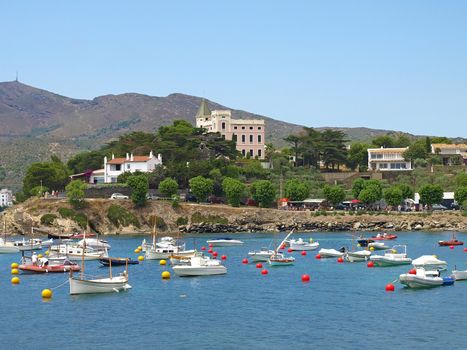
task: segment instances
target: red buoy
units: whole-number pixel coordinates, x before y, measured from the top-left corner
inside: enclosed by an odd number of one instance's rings
[[[221,258],[222,260],[226,260],[227,258],[227,256],[226,255],[222,255]]]
[[[211,248],[213,247],[213,244],[211,243],[210,242],[208,246]]]
[[[282,244],[280,247],[280,249],[285,249],[286,248],[285,244]]]
[[[263,275],[267,275],[268,274],[268,270],[264,269],[261,271],[262,276]]]
[[[416,275],[416,269],[412,269],[408,271],[408,274],[415,275]]]
[[[301,254],[302,256],[306,256],[307,255],[306,251],[302,251]]]
[[[369,268],[373,268],[374,266],[374,262],[373,261],[369,261],[367,264],[368,269]]]
[[[338,263],[343,263],[344,261],[345,260],[341,257],[340,256],[337,260]]]
[[[248,264],[249,262],[247,258],[244,258],[242,261],[243,264]]]
[[[452,250],[453,248],[454,250],[454,246],[452,244],[449,248]]]
[[[463,251],[466,252],[467,252],[467,248],[464,248]]]
[[[256,268],[263,268],[263,267],[262,263],[257,263],[256,266]]]
[[[395,288],[393,284],[391,283],[390,283],[386,285],[385,290],[388,292],[394,292]]]
[[[206,249],[205,245],[204,247],[203,245],[201,248],[202,251],[205,251]]]
[[[321,259],[321,256],[322,255],[318,254],[314,257],[317,259]]]
[[[290,247],[287,251],[290,253],[293,252],[293,251]]]
[[[306,282],[305,283],[310,281],[310,276],[307,274],[303,274],[301,278],[302,282]]]
[[[218,256],[218,252],[214,251],[215,252],[212,252],[213,257],[217,257]]]
[[[214,250],[210,249],[209,248],[208,253],[212,254],[214,252],[212,251]]]

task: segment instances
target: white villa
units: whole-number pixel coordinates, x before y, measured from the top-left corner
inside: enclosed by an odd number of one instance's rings
[[[127,153],[125,158],[116,158],[112,154],[112,159],[108,160],[107,157],[104,157],[103,181],[105,183],[116,183],[118,176],[125,172],[134,172],[138,171],[143,172],[151,172],[155,170],[156,166],[162,165],[162,158],[160,153],[156,157],[151,150],[148,156],[136,156]]]
[[[0,190],[0,207],[9,207],[13,205],[14,196],[12,191],[5,188]]]
[[[467,144],[444,144],[439,143],[435,144],[431,144],[431,154],[438,154],[442,159],[443,165],[451,165],[454,163],[453,160],[454,157],[461,157],[463,165],[467,164]]]
[[[382,148],[378,148],[368,149],[368,170],[379,171],[401,171],[412,170],[411,162],[404,159],[403,154],[408,148]]]
[[[225,137],[226,140],[232,140],[236,142],[236,148],[244,157],[248,155],[253,158],[264,159],[265,155],[265,123],[263,119],[231,119],[231,110],[216,110],[210,111],[205,100],[203,99],[196,116],[196,127],[206,129],[207,132],[218,132]]]

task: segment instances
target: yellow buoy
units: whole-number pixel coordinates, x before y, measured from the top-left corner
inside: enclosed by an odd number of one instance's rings
[[[162,259],[163,260],[160,260],[159,264],[162,265],[166,265],[167,264],[166,260]]]
[[[42,298],[49,299],[51,298],[53,294],[52,290],[48,289],[44,289],[41,294],[42,296]]]
[[[359,243],[358,242],[357,247],[361,247],[361,244]]]
[[[161,275],[162,279],[170,279],[171,275],[169,271],[163,271]]]
[[[138,246],[137,249],[141,251],[142,250],[142,246]]]
[[[395,254],[397,253],[397,250],[393,249],[392,248],[392,253]]]
[[[374,247],[370,247],[370,251],[374,251],[376,249]]]
[[[139,257],[138,255],[138,260],[141,261],[145,260],[144,259],[144,256],[140,255]]]
[[[20,279],[18,277],[14,277],[11,279],[11,283],[14,284],[18,284],[20,283]]]
[[[43,258],[43,255],[42,254],[38,254],[38,258]]]
[[[15,268],[14,267],[11,271],[12,276],[13,275],[15,275],[19,274],[19,270]]]
[[[11,264],[11,268],[14,269],[18,268],[19,264],[15,262]]]
[[[47,256],[49,255],[49,251],[47,250],[45,253],[46,257]]]
[[[135,249],[134,252],[137,253],[141,252],[141,250],[137,249]]]

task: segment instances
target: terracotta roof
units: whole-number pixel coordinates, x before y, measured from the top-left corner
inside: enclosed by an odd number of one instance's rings
[[[146,156],[133,156],[133,160],[128,159],[128,160],[125,158],[115,158],[108,161],[108,164],[121,164],[133,162],[146,162],[151,159],[150,157]]]
[[[434,149],[438,148],[441,149],[467,149],[467,144],[433,144],[431,145]]]

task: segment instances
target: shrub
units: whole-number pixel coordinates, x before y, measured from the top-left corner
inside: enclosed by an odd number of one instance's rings
[[[178,184],[176,180],[169,178],[167,178],[162,181],[159,184],[158,188],[161,193],[166,197],[170,198],[177,194],[178,188]]]
[[[161,230],[165,230],[167,229],[167,225],[163,218],[159,216],[157,216],[156,219],[156,228],[160,229]]]
[[[107,217],[114,226],[119,227],[121,226],[126,227],[132,225],[136,227],[140,227],[140,224],[135,215],[130,212],[124,208],[116,204],[112,204],[108,209],[107,213]]]
[[[75,214],[75,211],[73,209],[61,207],[58,210],[58,212],[62,218],[73,218]]]
[[[57,217],[55,214],[48,213],[43,215],[40,220],[42,225],[52,225],[54,221]]]
[[[202,222],[212,224],[228,224],[228,219],[217,215],[211,215],[205,216],[198,212],[196,212],[192,215],[191,219],[191,223],[198,223]]]
[[[85,229],[87,228],[88,220],[87,216],[83,213],[77,213],[77,214],[73,216],[73,220],[82,228]]]
[[[176,221],[176,224],[179,226],[183,225],[187,225],[188,223],[188,218],[186,217],[178,217]]]

